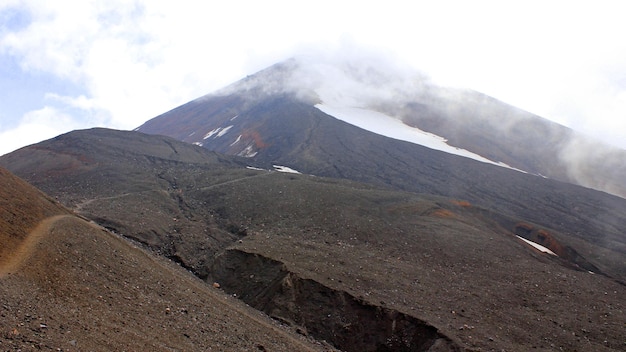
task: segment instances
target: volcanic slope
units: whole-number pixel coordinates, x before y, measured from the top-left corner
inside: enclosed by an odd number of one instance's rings
[[[78,131],[14,152],[0,159],[87,217],[119,231],[180,262],[208,282],[219,282],[222,288],[279,321],[293,326],[302,334],[322,339],[345,351],[408,350],[417,351],[500,350],[515,351],[564,349],[571,350],[617,351],[624,348],[625,286],[602,274],[624,258],[600,246],[518,216],[499,213],[463,200],[396,191],[356,182],[297,174],[250,168],[239,159],[231,159],[167,138],[136,133],[96,129]],[[81,167],[54,173],[55,162],[69,157],[82,161]],[[559,256],[539,252],[517,236],[545,245]],[[189,163],[168,159],[188,153],[205,157]],[[141,226],[160,222],[164,229],[144,235]],[[226,234],[217,246],[210,247],[202,238],[213,238],[218,234]],[[135,194],[126,185],[140,182],[152,182]],[[50,163],[31,162],[41,152]],[[585,253],[601,253],[605,256],[589,258]],[[195,233],[196,229],[206,227],[210,231]],[[106,188],[97,185],[108,181]]]
[[[202,268],[218,251],[239,238],[238,230],[217,223],[214,217],[201,207],[193,209],[187,207],[183,196],[186,189],[195,185],[183,183],[193,175],[204,175],[197,180],[203,186],[231,181],[230,169],[237,167],[246,178],[246,164],[234,157],[224,156],[165,137],[155,137],[142,134],[102,129],[92,129],[62,135],[44,143],[25,148],[4,156],[0,164],[7,165],[10,170],[45,192],[53,195],[64,204],[113,231],[140,242],[189,268]],[[184,256],[189,252],[186,247],[203,249],[192,256]],[[207,276],[205,272],[195,272],[201,277]]]
[[[144,123],[136,130],[147,133],[166,135],[213,150],[273,162],[292,162],[302,153],[298,167],[305,172],[329,176],[349,176],[349,171],[338,162],[354,160],[348,168],[368,157],[388,154],[390,162],[384,166],[395,170],[382,175],[392,178],[403,165],[397,165],[397,158],[415,168],[419,166],[395,152],[397,143],[376,144],[377,153],[373,154],[371,148],[361,149],[363,142],[343,133],[338,136],[325,128],[329,123],[319,126],[324,114],[335,117],[334,126],[341,129],[338,119],[372,132],[454,154],[520,169],[529,173],[584,186],[626,197],[626,151],[590,139],[562,126],[477,92],[438,86],[422,75],[399,65],[369,58],[335,61],[312,57],[299,57],[279,63],[215,92],[183,105]],[[423,154],[423,148],[401,147],[403,152],[408,149],[414,154]],[[307,107],[294,107],[296,102]],[[280,99],[287,96],[292,100]]]
[[[108,231],[75,216],[31,186],[0,168],[0,200],[3,204],[0,208],[0,302],[0,350],[13,351],[48,350],[53,351],[174,351],[182,350],[189,351],[263,351],[327,350],[331,349],[312,342],[208,285],[171,262],[147,253]]]
[[[483,162],[391,138],[356,127],[324,113],[314,105],[320,101],[315,92],[307,94],[291,88],[289,79],[294,73],[291,61],[270,68],[214,94],[206,96],[186,104],[145,123],[137,130],[152,133],[162,133],[216,151],[248,157],[249,161],[270,169],[274,165],[284,165],[308,174],[327,177],[350,179],[412,192],[440,195],[464,200],[495,212],[525,219],[545,227],[552,228],[579,242],[578,250],[601,270],[626,282],[626,234],[626,201],[622,198],[601,192]],[[527,125],[520,123],[520,133],[525,134],[523,125],[533,130],[545,125],[537,116]],[[550,165],[558,164],[557,159],[537,153],[537,160]],[[620,176],[612,177],[614,170],[605,172],[600,168],[597,173],[621,182],[625,179]],[[510,165],[528,168],[526,164],[508,160]],[[502,141],[494,140],[493,150],[498,150]],[[527,155],[518,157],[525,160],[531,157]],[[517,158],[512,150],[510,158]]]

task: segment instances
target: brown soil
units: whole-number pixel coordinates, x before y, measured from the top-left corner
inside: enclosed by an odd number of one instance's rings
[[[208,285],[170,261],[150,254],[96,225],[71,215],[18,179],[1,170],[0,180],[11,187],[1,189],[3,206],[0,210],[2,261],[0,265],[0,351],[236,351],[320,351],[333,349],[311,340],[280,324],[218,289]],[[41,214],[60,213],[37,221]],[[6,230],[31,228],[28,232]],[[11,198],[7,198],[8,190],[12,190]],[[34,199],[21,198],[20,194]]]
[[[2,302],[0,309],[0,350],[107,351],[205,351],[209,350],[240,351],[310,351],[327,349],[300,336],[229,296],[207,285],[172,263],[157,258],[129,245],[126,241],[82,220],[69,216],[47,218],[28,238],[12,263],[22,262],[21,268],[1,278],[0,295]]]
[[[20,242],[18,246],[5,255],[0,262],[0,278],[18,271],[24,262],[28,260],[35,248],[42,239],[50,230],[53,224],[64,217],[68,217],[70,215],[57,215],[43,220]],[[9,244],[9,241],[3,242]]]
[[[43,219],[50,216],[61,214],[68,214],[69,212],[53,200],[25,182],[4,169],[0,167],[0,213],[2,217],[0,220],[0,253],[0,266],[6,266],[8,255],[21,246],[28,233]]]

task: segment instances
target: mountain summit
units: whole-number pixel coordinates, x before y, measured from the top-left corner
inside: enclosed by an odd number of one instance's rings
[[[587,188],[592,186],[624,197],[626,181],[621,175],[626,159],[625,152],[590,142],[569,129],[476,92],[439,87],[417,73],[376,61],[338,62],[291,59],[268,68],[220,90],[185,104],[145,123],[137,131],[153,134],[162,134],[218,152],[246,157],[250,165],[264,168],[287,167],[305,174],[353,180],[415,193],[430,194],[464,200],[483,208],[517,218],[521,218],[604,248],[617,258],[625,254],[622,217],[616,209],[624,209],[624,199]],[[586,158],[582,152],[567,159],[567,151],[580,141],[606,158]],[[618,259],[602,270],[623,280],[625,265]],[[587,258],[597,256],[591,251],[581,254]]]
[[[210,94],[204,96],[148,121],[137,129],[141,132],[166,135],[216,151],[274,163],[295,161],[287,155],[305,152],[316,146],[306,145],[312,136],[322,132],[316,119],[333,118],[336,130],[343,122],[379,135],[491,164],[600,190],[620,196],[626,197],[626,180],[619,176],[626,173],[626,152],[586,138],[567,128],[474,91],[437,86],[422,74],[383,60],[357,61],[315,60],[311,58],[295,58],[277,64]],[[300,166],[304,172],[332,176],[324,172],[328,167],[326,154],[314,163]],[[347,146],[353,141],[344,140]],[[337,151],[326,150],[332,155]]]

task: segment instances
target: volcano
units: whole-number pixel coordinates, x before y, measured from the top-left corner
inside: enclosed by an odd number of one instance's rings
[[[543,225],[587,242],[599,244],[619,257],[626,253],[623,234],[624,220],[617,209],[623,209],[623,199],[584,187],[572,177],[564,152],[582,138],[569,129],[475,92],[438,87],[423,76],[399,69],[383,71],[381,67],[365,62],[321,62],[304,59],[292,59],[268,68],[216,92],[197,99],[146,122],[136,131],[165,135],[218,152],[242,157],[266,169],[285,166],[305,174],[358,181],[399,190],[461,199],[493,211]],[[605,188],[620,191],[624,180],[617,172],[626,161],[624,151],[612,150],[606,165],[579,179],[595,180]],[[599,161],[594,159],[587,164],[581,160],[576,164],[578,170],[592,169]],[[608,269],[623,279],[624,266]]]
[[[623,349],[626,266],[626,200],[618,195],[622,180],[608,172],[600,176],[575,178],[564,152],[580,137],[570,130],[477,93],[438,87],[423,77],[361,64],[330,65],[290,59],[150,120],[133,132],[97,128],[71,132],[0,157],[0,163],[109,235],[139,247],[156,262],[165,261],[197,279],[192,290],[176,280],[162,292],[157,285],[172,279],[154,276],[163,269],[155,264],[149,268],[104,267],[103,285],[121,270],[129,283],[166,296],[168,304],[177,307],[216,290],[263,313],[267,319],[321,349],[351,351],[480,351],[575,350],[618,351]],[[281,349],[264,340],[228,323],[240,318],[229,315],[221,321],[241,343],[226,345],[202,341],[204,326],[180,322],[194,339],[188,349]],[[608,191],[600,191],[579,180],[601,183]],[[610,150],[607,166],[622,152]],[[102,250],[91,245],[81,258]],[[128,316],[141,322],[138,311]],[[94,280],[81,275],[77,282]],[[154,324],[167,322],[149,319]]]
[[[477,92],[438,86],[417,72],[399,68],[397,64],[363,60],[333,62],[310,58],[298,58],[279,63],[216,92],[204,96],[148,121],[136,130],[145,133],[165,135],[212,150],[278,164],[290,163],[308,173],[341,178],[350,171],[340,167],[348,160],[371,156],[381,165],[375,154],[389,154],[395,161],[399,140],[413,144],[398,159],[426,153],[419,146],[531,174],[600,190],[622,197],[626,197],[626,181],[621,175],[626,174],[626,151],[589,139],[567,128]],[[348,136],[346,124],[394,140],[383,143]],[[354,151],[362,156],[346,156]],[[354,170],[353,162],[344,168]],[[363,132],[352,132],[360,136]]]

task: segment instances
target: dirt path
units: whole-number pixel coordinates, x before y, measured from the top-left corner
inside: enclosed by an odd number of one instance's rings
[[[40,222],[26,237],[14,252],[0,262],[0,279],[6,275],[16,271],[30,256],[39,242],[50,230],[55,223],[61,219],[68,217],[72,217],[72,215],[59,215],[55,216],[49,217]]]
[[[167,193],[166,191],[158,189],[152,190],[147,190],[136,192],[129,192],[112,196],[89,199],[84,200],[81,202],[74,205],[73,210],[79,213],[88,205],[96,201],[116,199],[125,197],[131,195],[135,195],[143,193],[158,192]]]
[[[76,212],[79,213],[83,211],[85,207],[96,201],[109,200],[122,198],[127,196],[140,194],[142,193],[159,192],[167,194],[171,194],[175,192],[169,192],[165,190],[161,189],[152,189],[136,192],[129,192],[107,197],[103,197],[90,199],[86,199],[74,205],[72,209]],[[246,180],[251,178],[262,177],[266,176],[270,174],[275,173],[275,171],[268,170],[267,172],[260,174],[249,176],[239,178],[199,188],[201,190],[207,190],[238,182]]]
[[[254,178],[263,177],[265,177],[271,174],[275,173],[275,171],[268,170],[261,173],[255,175],[249,176],[248,176],[230,180],[223,182],[199,188],[201,190],[207,190],[211,189],[216,188],[230,184]]]

